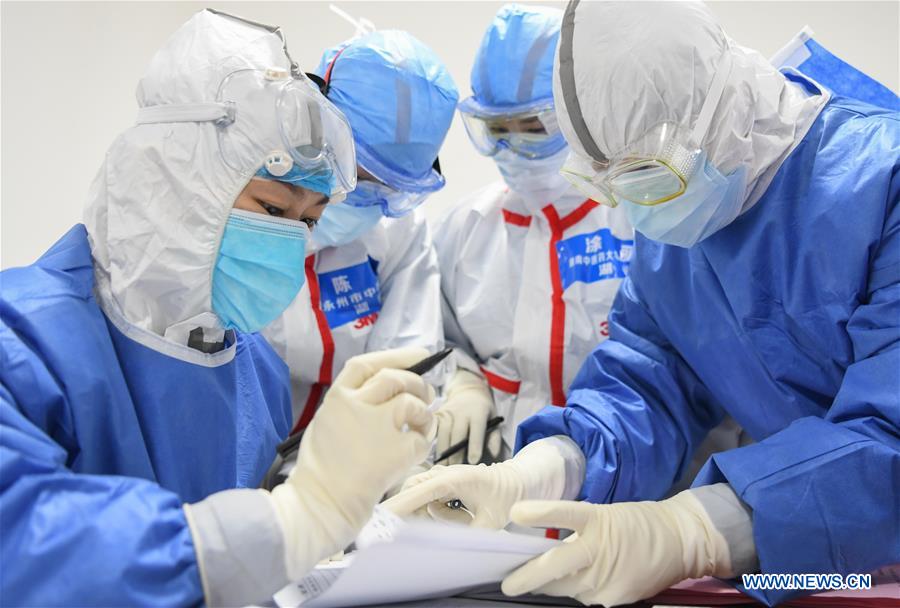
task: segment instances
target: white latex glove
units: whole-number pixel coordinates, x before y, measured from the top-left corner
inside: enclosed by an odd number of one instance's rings
[[[631,603],[649,597],[685,579],[706,576],[733,577],[727,541],[715,527],[700,502],[687,490],[667,500],[659,502],[642,502],[605,505],[566,501],[525,501],[514,506],[511,514],[513,522],[525,526],[567,529],[576,531],[560,546],[552,549],[513,572],[502,583],[503,593],[513,596],[531,592],[555,596],[570,596],[586,604],[618,605]]]
[[[384,496],[384,501],[399,494],[404,488],[407,481],[416,476],[428,471],[433,466],[427,461],[425,461],[415,465],[406,472],[393,484],[389,487]]]
[[[402,370],[429,355],[423,348],[406,348],[366,354],[349,359],[329,390],[302,439],[298,462],[285,483],[272,490],[271,498],[284,533],[287,575],[297,581],[319,560],[346,547],[365,523],[385,491],[413,466],[426,458],[432,437],[433,417],[426,407],[434,398],[433,389],[416,374]]]
[[[435,414],[437,422],[437,441],[436,448],[438,456],[450,447],[468,438],[468,451],[462,451],[449,457],[444,464],[461,464],[465,455],[469,464],[478,464],[482,458],[487,424],[493,408],[493,400],[491,391],[485,380],[472,372],[459,368],[449,383],[445,402]],[[495,455],[500,453],[501,435],[499,429],[491,433],[489,451]]]
[[[509,524],[509,511],[516,502],[527,499],[559,499],[564,493],[566,476],[564,456],[553,442],[542,440],[528,445],[510,460],[490,465],[471,465],[437,466],[408,480],[400,494],[384,502],[384,506],[402,517],[429,514],[438,519],[470,523],[477,527],[500,529]],[[465,511],[449,509],[445,503],[458,498],[475,518],[471,519]]]

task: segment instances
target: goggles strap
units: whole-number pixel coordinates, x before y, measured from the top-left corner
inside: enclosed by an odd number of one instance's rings
[[[327,67],[323,77],[324,83],[324,89],[321,93],[326,96],[330,88],[330,84],[332,72],[336,61],[346,47],[346,46],[338,50]]]
[[[170,123],[181,122],[214,122],[218,124],[229,124],[234,121],[235,111],[234,105],[230,103],[212,103],[163,104],[139,108],[136,123],[137,124]]]
[[[690,145],[694,148],[700,148],[710,126],[714,113],[718,106],[732,68],[733,60],[730,46],[726,48],[717,65],[715,74],[702,107],[690,136]]]

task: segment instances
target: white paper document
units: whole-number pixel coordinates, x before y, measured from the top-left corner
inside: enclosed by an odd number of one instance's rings
[[[360,548],[343,561],[318,567],[300,582],[284,588],[273,597],[280,608],[331,608],[413,600],[450,596],[482,585],[498,583],[516,568],[552,547],[560,541],[498,531],[484,530],[424,520],[401,522],[391,515],[379,510],[361,534],[357,542]]]

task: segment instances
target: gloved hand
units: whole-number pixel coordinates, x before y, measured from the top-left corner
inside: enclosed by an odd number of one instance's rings
[[[461,464],[466,454],[468,464],[478,464],[482,458],[486,429],[493,407],[493,399],[489,386],[480,376],[463,369],[458,369],[449,384],[445,402],[435,414],[437,422],[437,454],[441,454],[451,446],[468,438],[468,452],[462,451],[447,459],[446,464]],[[500,450],[501,435],[498,430],[491,434],[489,450],[492,454],[499,454]]]
[[[603,505],[566,501],[527,501],[514,505],[511,515],[514,522],[524,526],[570,529],[576,531],[565,542],[519,568],[502,582],[502,592],[511,596],[532,592],[556,596],[570,596],[586,604],[618,605],[631,603],[649,597],[685,579],[706,576],[733,577],[727,541],[713,524],[700,502],[687,490],[669,499],[658,502],[643,502]]]
[[[415,477],[430,470],[432,465],[426,460],[415,465],[408,470],[394,483],[388,488],[382,500],[386,500],[397,495],[403,490],[406,485],[406,482]]]
[[[470,465],[436,466],[427,472],[409,479],[400,494],[384,502],[383,506],[403,517],[415,514],[420,516],[428,514],[439,519],[471,524],[477,527],[500,529],[509,524],[509,510],[518,501],[528,499],[557,499],[562,496],[565,486],[565,458],[553,442],[542,440],[528,445],[510,460],[490,465]],[[449,509],[445,503],[458,498],[475,518],[470,519],[465,511]]]
[[[403,370],[427,356],[427,351],[419,348],[406,348],[361,355],[350,359],[332,385],[302,439],[297,465],[286,481],[270,493],[284,533],[287,573],[292,580],[299,579],[319,560],[346,547],[365,523],[385,491],[413,466],[426,458],[433,435],[433,417],[426,407],[434,400],[434,390],[417,375]]]

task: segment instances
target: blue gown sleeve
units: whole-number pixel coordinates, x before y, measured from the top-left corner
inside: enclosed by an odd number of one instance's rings
[[[692,455],[710,429],[720,422],[725,413],[665,337],[643,304],[635,282],[628,277],[622,284],[609,317],[611,337],[595,349],[583,364],[571,386],[565,408],[547,407],[522,423],[518,429],[516,450],[536,440],[556,435],[566,435],[578,444],[586,459],[586,473],[579,499],[599,503],[660,499],[688,467]]]
[[[114,606],[137,605],[181,606],[202,604],[203,596],[192,538],[178,496],[146,480],[126,477],[76,474],[65,467],[67,452],[22,413],[8,388],[0,383],[0,519],[3,528],[0,537],[0,596],[5,604],[41,606]],[[8,344],[3,344],[4,359],[9,355]]]
[[[893,202],[879,247],[871,258],[866,299],[853,312],[846,327],[854,349],[853,363],[847,368],[840,389],[824,419],[805,417],[756,444],[713,456],[696,479],[694,486],[727,481],[740,498],[753,509],[753,533],[762,573],[864,573],[900,560],[900,203],[900,179],[895,175],[890,192]],[[771,606],[782,602],[798,592],[782,591],[745,591]]]

